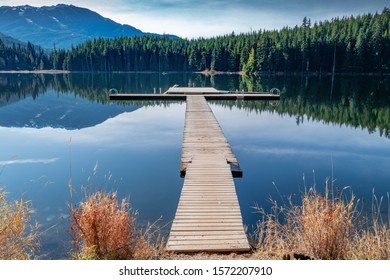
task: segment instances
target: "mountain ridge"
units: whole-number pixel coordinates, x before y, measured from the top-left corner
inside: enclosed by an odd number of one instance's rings
[[[60,48],[68,49],[71,47],[95,38],[111,38],[123,36],[161,36],[158,34],[146,33],[130,25],[124,24],[120,24],[89,9],[65,4],[58,4],[54,6],[49,6],[35,7],[27,5],[19,6],[0,6],[0,31],[6,35],[24,42],[28,41],[47,49]]]

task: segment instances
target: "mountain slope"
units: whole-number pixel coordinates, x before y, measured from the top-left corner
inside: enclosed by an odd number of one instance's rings
[[[129,25],[122,25],[102,16],[97,13],[87,9],[69,5],[60,4],[55,6],[34,7],[30,6],[14,6],[16,7],[4,6],[0,6],[0,32],[22,41],[29,41],[33,43],[49,49],[54,48],[68,48],[72,45],[76,45],[90,39],[98,37],[109,38],[124,36],[141,36],[145,34],[141,31]]]
[[[24,42],[23,42],[12,37],[4,34],[0,32],[0,40],[6,45],[12,46],[13,44],[18,45],[25,46],[28,44]]]

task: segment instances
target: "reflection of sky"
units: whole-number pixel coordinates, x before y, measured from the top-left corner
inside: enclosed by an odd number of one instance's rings
[[[128,146],[126,142],[131,139],[133,145],[152,145],[156,147],[168,145],[173,145],[174,143],[164,142],[164,135],[169,135],[173,133],[170,129],[171,124],[176,125],[183,122],[184,111],[175,109],[180,108],[181,105],[171,105],[173,110],[165,110],[159,107],[151,107],[143,108],[140,113],[136,112],[124,113],[114,118],[109,119],[98,125],[91,127],[73,131],[48,127],[39,129],[31,128],[8,128],[0,127],[0,131],[2,135],[2,143],[17,144],[19,143],[14,143],[15,139],[33,139],[49,145],[54,142],[57,144],[69,140],[72,136],[72,142],[77,142],[81,144],[94,145],[108,145],[111,147]],[[160,120],[164,116],[172,119],[169,124]],[[21,146],[28,144],[22,141]],[[155,128],[157,121],[158,129]],[[150,137],[145,137],[145,135],[150,135]]]
[[[67,216],[70,199],[68,184],[70,176],[74,190],[73,203],[77,202],[85,191],[90,192],[101,188],[118,191],[119,197],[130,197],[133,209],[139,210],[140,222],[155,221],[162,215],[164,224],[173,219],[183,181],[179,176],[181,145],[185,105],[171,104],[168,108],[158,107],[144,107],[132,112],[125,112],[94,126],[77,130],[68,130],[60,128],[12,128],[0,127],[2,149],[0,151],[0,185],[5,185],[11,197],[23,197],[31,200],[45,232],[43,251],[53,249],[50,245],[66,239]],[[315,183],[321,188],[325,179],[333,174],[336,179],[335,184],[340,188],[350,186],[360,197],[365,195],[368,202],[373,187],[381,196],[390,188],[390,158],[389,139],[380,136],[376,133],[370,134],[365,130],[324,124],[307,120],[298,126],[294,117],[278,115],[266,112],[258,113],[235,109],[230,110],[213,104],[213,110],[244,172],[244,176],[235,180],[245,223],[253,223],[257,217],[251,208],[256,203],[266,208],[269,196],[278,198],[277,188],[282,195],[299,194],[303,187]],[[306,182],[302,180],[304,173]]]
[[[57,161],[59,159],[55,158],[52,158],[42,159],[36,158],[38,159],[21,159],[15,160],[17,159],[10,160],[0,161],[0,166],[3,166],[15,164],[27,164],[40,163],[44,164],[53,163]]]

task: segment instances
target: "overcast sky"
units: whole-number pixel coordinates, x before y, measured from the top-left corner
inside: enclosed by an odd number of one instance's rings
[[[263,29],[279,29],[285,26],[291,26],[300,25],[304,16],[316,21],[330,19],[337,16],[341,17],[366,13],[381,12],[385,6],[390,6],[390,0],[253,0],[199,0],[195,1],[181,0],[64,0],[0,0],[0,5],[15,6],[19,5],[42,6],[55,5],[59,3],[70,4],[90,9],[119,23],[131,25],[146,32],[174,34],[184,38],[205,37],[228,34],[233,31],[237,33]]]

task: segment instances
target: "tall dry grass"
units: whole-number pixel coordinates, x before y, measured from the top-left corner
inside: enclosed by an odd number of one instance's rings
[[[389,193],[387,193],[387,212],[384,218],[382,212],[383,197],[378,199],[373,190],[372,201],[371,218],[365,218],[365,222],[361,228],[355,233],[352,240],[349,245],[350,245],[348,259],[374,260],[386,260],[390,259],[390,200]]]
[[[40,244],[39,242],[38,225],[30,223],[31,205],[29,201],[18,200],[12,201],[7,201],[6,196],[7,194],[4,190],[4,188],[0,188],[0,259],[13,260],[25,260],[33,257]]]
[[[337,259],[390,259],[390,233],[389,224],[380,220],[378,215],[368,223],[363,224],[357,220],[361,214],[357,209],[358,202],[352,194],[348,199],[342,192],[335,195],[329,188],[328,180],[325,185],[325,190],[323,194],[312,188],[302,195],[300,204],[294,204],[291,199],[286,205],[279,205],[274,201],[272,213],[267,213],[262,209],[258,209],[262,217],[257,226],[257,253],[261,258],[276,259],[322,259],[326,260]]]
[[[135,214],[131,209],[128,202],[125,198],[119,203],[118,198],[116,193],[106,193],[101,190],[87,197],[85,202],[82,202],[78,208],[71,208],[71,225],[70,232],[72,235],[72,242],[74,249],[74,257],[77,259],[150,259],[154,258],[158,255],[161,248],[151,241],[152,232],[148,231],[144,232],[136,228],[136,221]]]

